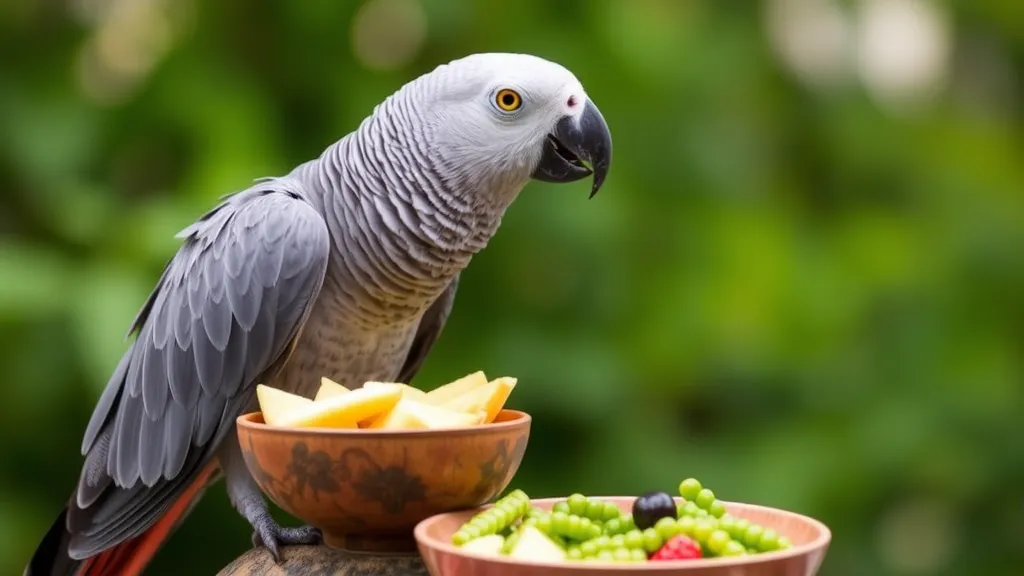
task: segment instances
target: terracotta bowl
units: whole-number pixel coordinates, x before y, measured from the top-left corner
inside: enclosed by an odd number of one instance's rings
[[[237,430],[245,463],[262,491],[285,511],[308,524],[321,529],[327,546],[354,551],[416,551],[412,531],[416,524],[431,515],[481,506],[498,496],[512,480],[524,456],[530,432],[531,417],[523,412],[505,409],[488,425],[437,430],[357,430],[268,427],[258,411],[237,418]]]
[[[748,504],[724,503],[731,514],[774,529],[791,540],[793,546],[785,551],[731,558],[715,558],[681,561],[650,562],[645,564],[576,562],[570,563],[533,562],[502,557],[485,557],[463,552],[449,542],[456,530],[480,509],[448,513],[428,518],[416,526],[414,535],[431,576],[576,576],[584,574],[607,574],[617,576],[655,574],[663,576],[814,576],[819,569],[831,540],[830,530],[817,520],[791,512]],[[617,504],[625,512],[630,512],[635,497],[599,497]],[[546,509],[564,498],[532,500],[534,505]]]

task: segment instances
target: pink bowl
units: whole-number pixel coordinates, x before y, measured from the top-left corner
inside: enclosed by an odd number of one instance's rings
[[[607,574],[617,576],[649,574],[691,576],[814,576],[819,570],[831,540],[831,532],[824,524],[806,516],[778,509],[739,503],[724,503],[730,514],[773,529],[791,539],[792,547],[782,551],[740,557],[714,558],[695,560],[651,562],[646,564],[572,563],[532,562],[504,557],[487,557],[465,552],[450,543],[451,537],[458,528],[483,508],[436,515],[420,522],[414,531],[418,547],[431,576],[578,576],[584,574]],[[625,512],[630,512],[635,497],[598,497],[615,503]],[[532,500],[535,506],[548,510],[562,498]]]

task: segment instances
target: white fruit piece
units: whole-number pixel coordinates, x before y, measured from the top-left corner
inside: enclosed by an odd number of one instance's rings
[[[279,426],[293,414],[308,408],[313,405],[313,401],[307,398],[286,392],[282,390],[259,383],[256,390],[258,403],[265,423],[274,426]]]

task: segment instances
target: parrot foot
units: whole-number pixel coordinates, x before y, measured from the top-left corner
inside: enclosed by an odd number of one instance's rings
[[[293,527],[281,527],[271,516],[268,511],[252,522],[254,529],[252,539],[254,547],[264,546],[268,549],[274,558],[275,562],[281,562],[280,547],[294,545],[319,545],[322,541],[322,535],[320,530],[311,526]]]

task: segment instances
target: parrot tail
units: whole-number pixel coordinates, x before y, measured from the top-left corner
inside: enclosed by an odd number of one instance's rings
[[[118,544],[92,557],[82,560],[75,560],[69,556],[70,535],[66,529],[67,507],[61,512],[41,542],[25,570],[22,576],[140,576],[148,564],[191,509],[217,471],[217,462],[212,462],[153,525],[141,534]]]

